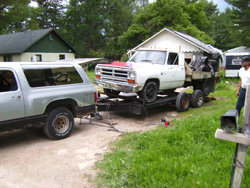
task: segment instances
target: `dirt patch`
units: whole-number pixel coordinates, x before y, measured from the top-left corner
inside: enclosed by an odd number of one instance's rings
[[[141,116],[128,113],[110,113],[104,112],[100,113],[107,123],[99,121],[93,121],[91,125],[88,119],[76,119],[74,129],[70,137],[59,141],[54,141],[47,138],[43,133],[41,129],[31,129],[19,130],[12,132],[0,134],[0,186],[2,188],[22,188],[26,187],[33,188],[42,188],[46,187],[61,188],[67,188],[71,187],[78,188],[85,188],[97,187],[89,180],[96,176],[95,162],[101,159],[104,153],[109,151],[109,144],[120,136],[123,132],[142,131],[146,131],[154,129],[160,124],[162,124],[161,119],[164,118],[168,121],[172,121],[178,114],[175,108],[170,106],[160,107],[148,111],[146,115]],[[115,128],[122,132],[117,132],[109,126],[110,120],[108,117],[112,118]]]

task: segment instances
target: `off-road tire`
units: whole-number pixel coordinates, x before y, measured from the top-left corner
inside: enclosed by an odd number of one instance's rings
[[[194,108],[202,107],[204,103],[204,95],[202,91],[200,90],[196,90],[192,93],[191,98],[191,106]]]
[[[138,93],[139,97],[145,100],[145,102],[150,103],[150,102],[154,102],[156,100],[158,93],[158,86],[156,82],[152,81],[147,81],[142,90]]]
[[[71,133],[73,129],[74,125],[74,118],[72,113],[66,108],[62,107],[58,107],[49,112],[46,122],[43,128],[45,134],[50,138],[55,140],[62,139],[68,137]]]
[[[178,94],[176,100],[176,108],[178,112],[181,112],[188,111],[188,110],[190,106],[190,99],[189,94],[186,93],[186,92],[182,92]]]

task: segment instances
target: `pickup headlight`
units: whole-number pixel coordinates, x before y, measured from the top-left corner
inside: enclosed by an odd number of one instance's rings
[[[96,74],[100,74],[101,73],[101,69],[99,68],[96,69]]]
[[[135,79],[135,73],[134,72],[130,72],[128,76],[129,76],[130,79]]]

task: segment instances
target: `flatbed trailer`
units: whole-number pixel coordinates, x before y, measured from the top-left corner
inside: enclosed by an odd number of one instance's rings
[[[144,100],[138,97],[137,94],[131,93],[127,93],[118,95],[114,95],[114,97],[111,97],[101,96],[102,92],[99,92],[97,101],[97,105],[98,111],[106,111],[127,112],[131,112],[131,113],[140,115],[145,112],[149,109],[155,108],[171,104],[175,104],[177,109],[177,111],[181,112],[186,111],[188,110],[190,106],[195,107],[199,107],[203,106],[204,100],[204,95],[202,91],[200,90],[195,90],[192,94],[184,92],[173,92],[166,95],[158,95],[157,99],[154,102],[148,103]]]

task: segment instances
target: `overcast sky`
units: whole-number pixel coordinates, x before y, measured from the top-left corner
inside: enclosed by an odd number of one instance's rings
[[[221,12],[224,12],[225,11],[228,6],[229,8],[229,4],[223,0],[213,0],[213,1],[215,5],[216,3],[218,7]],[[211,1],[212,1],[212,0],[208,0]]]

